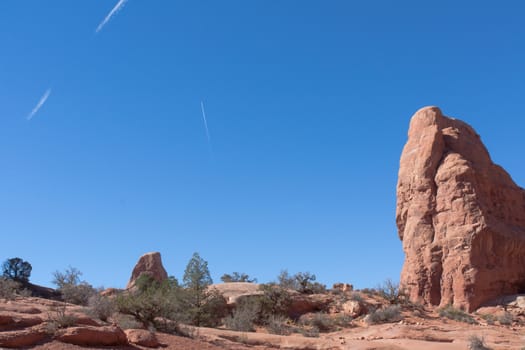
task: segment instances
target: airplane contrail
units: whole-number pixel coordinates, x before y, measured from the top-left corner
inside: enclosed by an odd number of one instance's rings
[[[201,101],[201,105],[202,115],[204,123],[206,133],[208,141],[211,150],[211,140],[207,123],[206,115],[204,107],[203,101]]]
[[[96,29],[96,33],[100,32],[102,29],[109,21],[125,4],[128,0],[119,0],[118,2],[104,19],[98,26]]]
[[[26,119],[29,120],[31,120],[36,114],[44,104],[47,100],[51,93],[51,89],[48,89],[40,99],[36,106],[33,109]]]

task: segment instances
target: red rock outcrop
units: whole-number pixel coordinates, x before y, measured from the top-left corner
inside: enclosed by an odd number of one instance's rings
[[[160,253],[158,252],[153,252],[142,255],[139,259],[132,272],[132,274],[128,283],[126,289],[130,289],[134,286],[136,281],[140,276],[144,275],[148,275],[157,281],[161,282],[167,279],[168,277],[167,273],[163,266]]]
[[[472,127],[462,121],[444,116],[438,107],[426,107],[418,111],[411,119],[407,142],[401,155],[397,193],[396,221],[405,256],[405,260],[401,275],[401,284],[407,288],[412,300],[442,306],[449,304],[471,311],[485,302],[503,295],[525,292],[525,190],[516,185],[504,169],[492,162],[489,153]]]
[[[72,327],[62,330],[55,334],[55,338],[60,341],[66,343],[83,346],[116,346],[127,345],[128,343],[126,335],[120,328],[113,326],[98,327],[86,326],[80,327]]]

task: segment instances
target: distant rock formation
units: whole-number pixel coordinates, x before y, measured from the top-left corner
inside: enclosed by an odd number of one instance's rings
[[[160,253],[158,252],[153,252],[142,255],[139,259],[132,272],[132,274],[128,283],[126,289],[130,289],[134,286],[136,281],[140,276],[144,275],[148,275],[157,281],[161,282],[167,279],[168,277],[167,273],[163,266]]]
[[[396,219],[399,237],[402,241],[405,259],[401,275],[401,284],[408,288],[411,300],[442,306],[449,304],[471,311],[488,301],[504,295],[525,292],[525,190],[516,185],[504,169],[492,163],[489,153],[472,127],[459,120],[443,116],[438,107],[426,107],[419,110],[411,119],[407,142],[401,156],[398,182]]]

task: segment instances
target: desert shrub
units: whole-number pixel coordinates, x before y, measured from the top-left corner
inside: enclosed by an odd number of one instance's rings
[[[349,315],[345,314],[339,314],[341,315],[337,315],[334,320],[334,324],[340,327],[348,327],[351,323],[353,321],[353,317]]]
[[[354,292],[351,292],[348,298],[348,300],[351,300],[359,302],[364,302],[364,300],[361,294],[358,292],[352,291]]]
[[[469,342],[468,349],[471,350],[491,350],[491,348],[490,348],[485,345],[483,337],[480,337],[476,335],[473,335],[469,337]]]
[[[96,290],[88,283],[79,279],[82,274],[78,269],[70,266],[64,272],[56,271],[53,274],[54,278],[52,282],[54,284],[58,287],[57,289],[61,294],[62,300],[68,303],[87,306],[90,298],[91,297],[96,294]]]
[[[472,316],[461,310],[453,307],[452,305],[449,305],[439,310],[439,315],[442,317],[446,317],[446,318],[454,320],[471,324],[475,324],[476,322]]]
[[[142,275],[136,282],[137,289],[120,295],[116,299],[116,305],[119,312],[126,314],[131,315],[146,328],[150,327],[155,325],[155,318],[161,317],[173,320],[179,320],[182,316],[182,292],[176,280],[169,279],[161,283],[157,282],[151,277],[147,275]]]
[[[372,288],[364,288],[360,290],[361,293],[372,296],[373,295],[377,295],[378,293],[378,291],[376,289]]]
[[[92,316],[97,318],[103,321],[107,321],[109,317],[111,317],[116,310],[116,306],[114,300],[109,298],[105,296],[101,296],[101,295],[97,293],[89,298],[88,305],[89,306],[88,313]]]
[[[4,277],[0,277],[0,298],[10,300],[14,299],[17,295],[21,287],[21,284],[11,279],[8,279]]]
[[[260,310],[260,306],[258,302],[251,301],[248,299],[241,299],[241,300],[234,310],[233,309],[232,315],[225,318],[225,324],[227,328],[238,331],[244,331],[246,332],[254,330],[254,324],[258,317]]]
[[[324,313],[315,313],[312,318],[311,318],[307,321],[308,325],[309,325],[316,328],[321,332],[329,332],[335,329],[336,326],[334,320],[328,315]]]
[[[281,315],[272,315],[267,319],[266,326],[267,331],[272,334],[281,335],[290,335],[294,329],[291,325],[291,321],[286,317]]]
[[[283,288],[297,291],[301,293],[307,294],[324,293],[326,292],[326,286],[320,283],[315,282],[316,278],[315,274],[311,274],[310,272],[299,272],[294,275],[290,275],[287,270],[282,270],[278,276],[278,285]]]
[[[24,284],[28,283],[32,268],[31,264],[29,262],[25,261],[20,258],[16,257],[17,258],[12,258],[5,261],[2,265],[2,274],[4,278],[19,282]]]
[[[75,326],[77,319],[75,316],[67,312],[67,305],[64,303],[56,303],[50,308],[50,312],[48,314],[49,323],[48,326],[48,330],[55,330]]]
[[[289,308],[292,302],[291,294],[285,289],[280,286],[272,284],[264,284],[259,286],[259,290],[263,291],[263,294],[257,297],[259,305],[259,322],[263,323],[267,320],[272,316],[282,316],[286,315]]]
[[[374,310],[367,315],[366,320],[367,323],[372,324],[391,322],[399,320],[401,313],[401,307],[398,305],[391,305],[381,309]]]
[[[480,317],[486,321],[488,325],[493,325],[496,319],[496,317],[494,315],[490,314],[481,314]]]
[[[250,276],[244,273],[234,272],[231,274],[223,274],[223,276],[221,276],[221,280],[225,283],[240,282],[257,283],[257,279],[255,278],[250,278]]]
[[[133,316],[124,314],[119,314],[114,320],[117,325],[122,329],[124,330],[131,329],[139,329],[143,328],[143,324],[142,323],[137,321]]]
[[[306,337],[317,338],[320,336],[320,332],[318,328],[314,326],[309,327],[301,328],[300,331],[301,334]]]
[[[498,322],[502,325],[510,325],[513,323],[514,319],[514,318],[512,314],[508,312],[505,312],[497,318]]]
[[[408,302],[408,297],[406,292],[403,287],[389,279],[388,278],[385,282],[376,288],[377,293],[391,304],[403,304]]]

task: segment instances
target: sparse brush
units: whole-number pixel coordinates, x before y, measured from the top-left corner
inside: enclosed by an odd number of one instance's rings
[[[513,315],[511,313],[507,312],[505,312],[497,318],[498,322],[502,325],[510,325],[513,323],[514,319]]]
[[[303,336],[313,338],[317,338],[320,336],[320,332],[318,328],[314,326],[310,326],[312,327],[301,328],[300,331],[300,332]]]
[[[304,322],[305,324],[315,328],[320,332],[329,332],[335,330],[336,325],[333,319],[328,315],[324,313],[316,313],[311,318]]]
[[[348,300],[354,300],[352,301],[362,302],[364,301],[362,296],[361,293],[353,291],[354,292],[351,292],[348,298]]]
[[[490,350],[492,349],[488,347],[484,344],[484,340],[483,337],[480,337],[476,335],[473,335],[469,337],[469,342],[468,349],[471,350]]]
[[[233,312],[231,316],[227,316],[225,319],[225,324],[227,328],[238,331],[253,331],[254,327],[254,323],[257,319],[259,314],[260,308],[258,302],[255,300],[242,299],[239,303]]]
[[[447,306],[439,310],[439,314],[441,317],[445,317],[449,319],[467,323],[471,324],[475,324],[477,323],[472,316],[465,312],[450,305]]]
[[[0,298],[8,300],[12,300],[16,297],[18,292],[21,287],[21,284],[11,279],[3,278],[5,277],[0,277]]]
[[[64,302],[63,304],[58,303],[52,306],[48,315],[49,322],[48,329],[58,329],[71,327],[75,325],[77,321],[77,317],[67,312],[67,306]]]
[[[385,308],[375,310],[369,313],[366,318],[366,322],[370,324],[384,323],[389,322],[393,322],[398,321],[401,317],[401,307],[398,305],[392,305]]]
[[[406,292],[404,288],[398,284],[389,279],[388,278],[385,282],[376,288],[378,294],[386,300],[391,304],[404,304],[408,302],[408,297]]]
[[[287,318],[283,316],[279,315],[273,315],[268,318],[267,322],[266,327],[269,333],[279,335],[291,335],[293,327],[290,325],[291,321]]]
[[[100,294],[96,294],[91,296],[88,303],[89,307],[88,312],[91,316],[95,317],[105,322],[111,317],[116,310],[116,306],[114,301],[108,297],[102,296]]]

